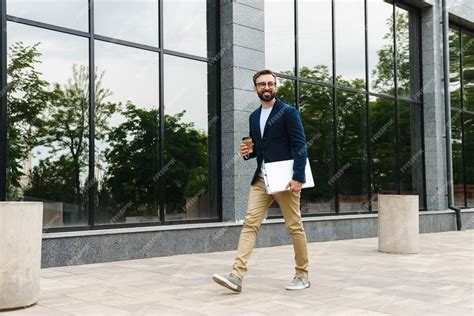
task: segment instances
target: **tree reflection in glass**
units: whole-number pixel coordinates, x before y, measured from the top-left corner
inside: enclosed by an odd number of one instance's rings
[[[177,220],[210,217],[209,206],[209,159],[208,131],[216,121],[216,117],[208,117],[208,65],[202,62],[171,56],[165,54],[164,65],[165,129],[165,159],[164,164],[170,166],[164,175],[165,186],[164,190],[165,214],[167,220]]]
[[[472,138],[473,124],[472,122],[474,106],[474,39],[473,34],[457,28],[451,28],[449,34],[450,74],[450,101],[452,110],[451,113],[451,125],[453,177],[454,201],[455,205],[461,207],[472,206],[474,197],[474,185],[473,143]]]
[[[158,148],[159,79],[159,57],[157,53],[101,41],[95,41],[95,63],[99,70],[95,83],[102,82],[103,90],[107,92],[99,104],[106,103],[115,105],[114,112],[104,115],[96,108],[95,123],[96,127],[95,156],[95,178],[97,185],[97,193],[96,222],[100,224],[130,223],[141,222],[160,221],[158,205],[160,192],[156,191],[156,182],[152,179],[158,171]]]
[[[462,32],[462,51],[463,57],[462,61],[463,65],[463,88],[464,106],[464,110],[474,112],[474,34],[472,33]]]
[[[420,127],[422,126],[422,108],[420,105],[399,101],[398,104],[399,113],[398,122],[400,134],[399,137],[399,151],[398,153],[400,161],[399,169],[400,181],[400,194],[418,194],[419,198],[419,205],[422,206],[424,198],[423,181],[423,169],[422,132]]]
[[[82,65],[73,65],[71,78],[63,85],[56,83],[52,84],[45,80],[37,68],[41,61],[40,43],[29,46],[20,41],[10,45],[9,54],[8,77],[9,81],[8,100],[8,161],[7,165],[8,183],[7,200],[40,200],[44,202],[44,223],[46,227],[85,223],[88,219],[85,210],[87,195],[83,189],[86,179],[88,144],[88,68]]]
[[[40,200],[45,202],[45,227],[87,223],[88,193],[92,185],[97,184],[97,199],[96,222],[100,224],[159,220],[159,193],[156,185],[160,177],[166,176],[166,194],[161,195],[169,209],[184,210],[187,218],[208,216],[207,197],[207,175],[208,169],[207,132],[195,127],[193,123],[183,121],[185,111],[166,114],[164,118],[167,149],[165,158],[169,163],[166,172],[158,172],[159,142],[159,106],[140,106],[131,101],[121,102],[122,90],[113,98],[114,92],[108,88],[122,85],[123,81],[110,79],[107,70],[114,74],[114,68],[103,70],[96,68],[95,92],[96,182],[87,180],[89,149],[89,71],[87,66],[73,64],[70,77],[65,84],[47,82],[36,68],[42,63],[41,42],[31,46],[18,42],[10,46],[8,72],[9,80],[8,103],[9,108],[8,143],[8,200]],[[197,90],[204,96],[206,107],[198,110],[207,128],[207,88]],[[190,211],[195,209],[192,198],[204,188],[197,214]],[[98,64],[103,63],[101,48],[98,44]],[[135,76],[143,76],[143,72],[137,71]],[[121,53],[115,48],[115,56]],[[206,71],[198,75],[207,75]],[[158,66],[154,72],[158,74]]]
[[[301,210],[305,213],[331,213],[335,212],[334,186],[335,184],[333,162],[333,133],[332,128],[333,124],[332,113],[333,104],[332,99],[332,90],[328,88],[316,85],[308,84],[302,84],[300,88],[300,113],[306,137],[308,154],[309,159],[315,181],[315,187],[303,190],[301,194]],[[327,73],[322,74],[318,73],[323,69],[317,69],[312,71],[314,77],[327,77]]]
[[[368,197],[367,186],[367,153],[366,149],[367,143],[366,131],[367,127],[366,122],[365,95],[356,93],[341,91],[337,91],[337,109],[336,122],[337,134],[338,166],[333,177],[339,184],[339,196],[340,212],[359,212],[363,210]],[[356,86],[361,83],[357,79],[351,83]]]
[[[398,96],[409,98],[413,97],[411,93],[416,93],[411,86],[416,82],[412,82],[412,69],[416,69],[410,61],[412,60],[412,50],[410,44],[410,23],[413,23],[410,17],[409,12],[396,6],[395,23],[395,27],[397,48],[396,52],[397,58],[397,76]]]
[[[397,165],[395,141],[395,132],[396,128],[395,119],[395,106],[392,100],[380,98],[371,98],[369,105],[371,132],[370,141],[372,161],[372,192],[374,196],[373,211],[377,211],[377,194],[397,194],[396,183]]]
[[[370,91],[373,92],[393,95],[394,91],[394,79],[393,46],[393,5],[383,1],[367,1],[368,11],[367,21],[368,33],[368,54]]]
[[[467,207],[474,207],[474,114],[469,113],[465,113],[464,118],[464,129],[465,133],[464,137],[465,161],[466,184],[467,190]]]
[[[452,108],[461,108],[461,95],[460,72],[460,60],[459,35],[459,31],[450,28],[449,33],[449,45],[450,83],[449,90],[450,88],[450,103]]]
[[[454,205],[459,206],[465,206],[464,182],[463,159],[462,136],[462,111],[451,110],[451,139],[452,153],[453,175]]]

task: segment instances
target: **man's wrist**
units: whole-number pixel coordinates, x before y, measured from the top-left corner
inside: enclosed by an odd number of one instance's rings
[[[305,182],[304,180],[297,178],[292,178],[292,180],[296,181],[302,184],[306,183]]]

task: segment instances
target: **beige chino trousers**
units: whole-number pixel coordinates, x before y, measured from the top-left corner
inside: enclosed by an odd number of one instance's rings
[[[292,239],[295,255],[295,268],[297,277],[308,277],[308,265],[307,242],[300,211],[300,192],[293,192],[287,191],[281,192],[271,195],[267,194],[263,177],[258,177],[256,182],[250,189],[248,203],[248,207],[241,232],[235,261],[233,267],[232,273],[242,280],[247,270],[247,264],[252,251],[255,245],[257,234],[266,212],[269,206],[276,200],[280,207],[288,231]]]

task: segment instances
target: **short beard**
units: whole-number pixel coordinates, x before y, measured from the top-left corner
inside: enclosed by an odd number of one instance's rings
[[[269,96],[265,96],[264,93],[260,93],[258,92],[257,94],[259,98],[263,101],[267,102],[272,100],[274,99],[276,95],[275,96],[275,92],[270,92],[270,95]]]

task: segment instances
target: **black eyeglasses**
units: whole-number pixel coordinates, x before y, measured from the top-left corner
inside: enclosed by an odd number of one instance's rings
[[[260,88],[266,88],[264,87],[268,86],[268,88],[274,88],[276,86],[276,82],[266,82],[268,83],[262,82],[258,82],[260,83],[256,83],[256,86]]]

